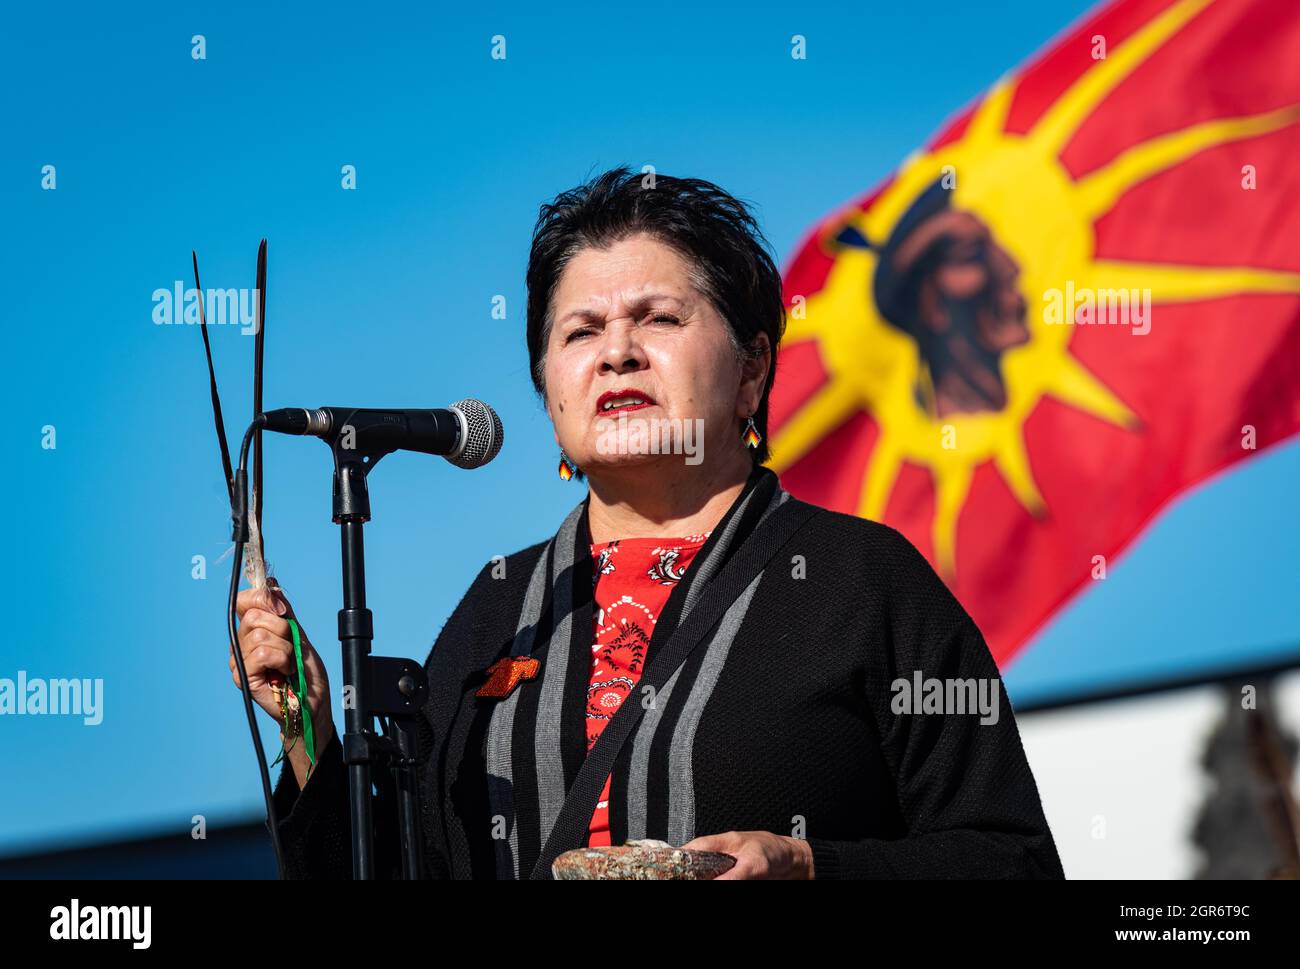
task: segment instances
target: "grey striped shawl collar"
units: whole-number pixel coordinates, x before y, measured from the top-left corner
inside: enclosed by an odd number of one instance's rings
[[[533,655],[542,662],[538,678],[526,682],[497,704],[488,723],[485,749],[489,802],[494,820],[507,830],[494,833],[497,878],[517,878],[531,869],[553,827],[567,792],[586,753],[585,726],[586,690],[593,633],[592,573],[587,515],[589,496],[573,508],[538,558],[530,576],[510,649],[511,656]],[[788,498],[770,469],[755,468],[743,490],[715,528],[663,609],[650,643],[646,664],[698,601],[701,590],[772,509]],[[726,623],[729,641],[743,615],[743,608]],[[636,775],[631,789],[640,790],[645,778]]]

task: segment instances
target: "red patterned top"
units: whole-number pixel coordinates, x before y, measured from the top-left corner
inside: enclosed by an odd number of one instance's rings
[[[592,545],[595,612],[595,632],[586,711],[587,746],[589,752],[610,719],[632,692],[640,679],[654,626],[671,593],[708,537],[708,533],[677,539],[633,538]],[[611,845],[608,812],[611,780],[607,778],[589,827],[588,846]]]

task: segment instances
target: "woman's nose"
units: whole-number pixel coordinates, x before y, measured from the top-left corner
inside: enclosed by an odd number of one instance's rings
[[[601,372],[625,373],[644,369],[647,364],[647,360],[633,324],[626,322],[609,323],[604,329],[604,343],[601,349],[599,368]]]

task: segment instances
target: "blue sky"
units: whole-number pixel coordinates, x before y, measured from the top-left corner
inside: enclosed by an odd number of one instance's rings
[[[622,163],[711,179],[752,202],[782,263],[813,221],[873,185],[954,112],[1075,19],[1088,3],[1015,1],[997,4],[832,3],[654,6],[495,4],[448,15],[435,5],[313,5],[310,15],[269,4],[139,4],[129,15],[97,5],[12,9],[0,46],[7,137],[0,161],[6,330],[12,345],[6,390],[11,541],[6,578],[14,613],[0,648],[0,675],[103,677],[105,721],[93,729],[65,717],[6,717],[0,721],[0,753],[14,783],[0,807],[0,851],[188,826],[196,813],[214,824],[259,814],[261,793],[238,695],[229,680],[223,618],[228,517],[211,423],[199,333],[193,327],[153,325],[151,293],[190,278],[189,250],[198,249],[206,287],[252,287],[257,240],[269,237],[267,405],[435,406],[477,395],[501,412],[508,442],[497,462],[473,474],[418,455],[393,455],[371,479],[375,520],[367,529],[368,575],[378,653],[422,657],[480,564],[547,536],[583,491],[556,478],[553,434],[528,382],[523,333],[524,263],[537,204],[601,169]],[[1300,451],[1294,441],[1221,476],[1166,511],[1131,552],[1050,627],[1007,675],[1013,698],[1028,698],[1104,675],[1138,675],[1171,657],[1262,656],[1300,640],[1294,608],[1299,530],[1292,508]],[[339,602],[338,534],[330,519],[330,465],[325,447],[309,439],[268,439],[266,531],[271,562],[339,682],[333,618]],[[213,328],[214,351],[232,438],[249,418],[252,340],[234,328]],[[790,36],[807,36],[808,60],[789,58]],[[342,165],[357,166],[357,191],[340,190]],[[41,167],[57,166],[57,190],[40,190]],[[492,35],[506,36],[507,60],[489,58]],[[192,556],[207,556],[207,580],[191,579]],[[192,35],[206,36],[207,60],[191,59]],[[57,449],[40,448],[43,426],[56,427]],[[491,299],[506,297],[507,319],[491,319]]]

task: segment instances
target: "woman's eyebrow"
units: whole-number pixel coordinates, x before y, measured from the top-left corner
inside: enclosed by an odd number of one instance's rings
[[[681,297],[668,293],[655,292],[638,296],[629,302],[629,306],[636,316],[646,312],[652,305],[669,303],[678,308],[684,308],[687,304]]]
[[[576,318],[586,322],[599,321],[603,319],[603,314],[595,309],[585,308],[580,308],[566,312],[556,321],[558,325],[563,325]]]
[[[679,307],[685,307],[686,301],[673,293],[659,292],[640,294],[628,302],[628,306],[633,312],[638,314],[644,312],[652,305],[658,303],[671,303]],[[563,313],[556,321],[557,325],[565,325],[576,318],[584,322],[599,322],[604,320],[605,313],[597,309],[586,307],[580,307]]]

